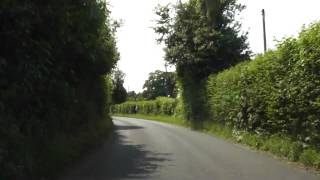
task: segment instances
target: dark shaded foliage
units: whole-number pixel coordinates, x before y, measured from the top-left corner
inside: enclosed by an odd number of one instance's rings
[[[113,72],[112,77],[113,86],[112,95],[112,100],[113,104],[119,104],[125,102],[127,99],[128,94],[127,93],[126,89],[124,87],[124,81],[125,75],[121,70],[117,69]]]
[[[118,55],[116,51],[112,28],[108,16],[109,12],[104,1],[78,0],[80,1],[64,0],[35,1],[2,0],[0,4],[0,132],[0,179],[39,179],[53,173],[69,162],[73,160],[100,136],[105,133],[105,129],[111,127],[111,122],[108,116],[108,108],[110,81],[105,75],[110,72],[116,62]]]

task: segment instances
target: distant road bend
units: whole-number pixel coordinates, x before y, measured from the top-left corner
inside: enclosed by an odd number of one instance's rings
[[[87,157],[61,180],[133,180],[137,179],[164,180],[320,180],[320,176],[305,171],[294,167],[282,161],[277,160],[264,153],[254,152],[238,145],[233,144],[212,136],[197,132],[184,128],[162,123],[137,119],[114,117],[115,130],[111,138],[105,144],[105,145]]]

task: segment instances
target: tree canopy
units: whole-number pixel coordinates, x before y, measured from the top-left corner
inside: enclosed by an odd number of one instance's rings
[[[246,34],[241,34],[240,31],[241,24],[235,21],[235,15],[242,10],[244,6],[237,4],[235,0],[229,0],[221,1],[215,12],[209,14],[215,14],[215,17],[210,17],[215,19],[215,26],[212,26],[208,18],[201,8],[203,2],[198,0],[191,0],[186,3],[181,3],[174,6],[170,5],[158,7],[156,13],[159,17],[155,31],[159,36],[158,41],[165,44],[165,60],[169,63],[177,66],[178,75],[191,72],[200,79],[208,76],[209,74],[217,72],[236,64],[241,61],[249,59],[250,51],[248,51],[247,37]],[[210,10],[209,6],[213,4],[208,3],[206,7]],[[175,14],[174,18],[171,14]]]
[[[177,95],[176,78],[176,74],[172,72],[165,72],[158,70],[156,70],[156,71],[149,74],[149,78],[145,82],[143,88],[145,89],[143,92],[143,96],[147,99],[154,99],[161,96],[167,97],[171,97],[175,98]]]

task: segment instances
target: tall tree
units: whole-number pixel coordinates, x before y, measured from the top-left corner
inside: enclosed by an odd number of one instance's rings
[[[176,81],[176,77],[175,73],[171,72],[165,72],[158,70],[156,70],[156,71],[149,74],[149,78],[145,82],[143,88],[145,89],[143,92],[144,97],[148,99],[154,99],[157,97],[163,96],[167,97],[171,97],[175,98],[177,95]]]
[[[218,3],[207,3],[212,1],[191,0],[185,3],[180,3],[174,6],[169,5],[158,7],[156,14],[160,17],[155,28],[155,32],[159,34],[158,42],[165,44],[165,61],[176,66],[178,78],[181,82],[182,96],[184,103],[186,119],[197,120],[202,119],[205,113],[202,106],[205,104],[205,97],[202,96],[204,90],[206,79],[209,74],[218,72],[245,60],[249,59],[250,51],[248,51],[247,36],[240,33],[241,24],[235,21],[235,15],[245,7],[235,2],[237,0],[225,0]],[[208,13],[204,13],[204,2],[210,16],[208,17]],[[214,27],[210,19],[210,18],[214,18]]]
[[[118,104],[122,103],[126,101],[128,95],[126,89],[125,90],[124,85],[125,73],[124,73],[120,70],[119,69],[115,69],[112,75],[113,87],[112,96],[113,104]]]

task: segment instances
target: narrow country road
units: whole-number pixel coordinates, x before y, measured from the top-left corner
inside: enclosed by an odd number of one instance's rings
[[[114,123],[116,127],[111,139],[101,148],[86,158],[61,180],[128,180],[139,179],[162,180],[320,180],[320,176],[301,170],[269,156],[264,153],[254,152],[245,148],[205,134],[197,132],[184,128],[162,123],[135,119],[114,117]]]

